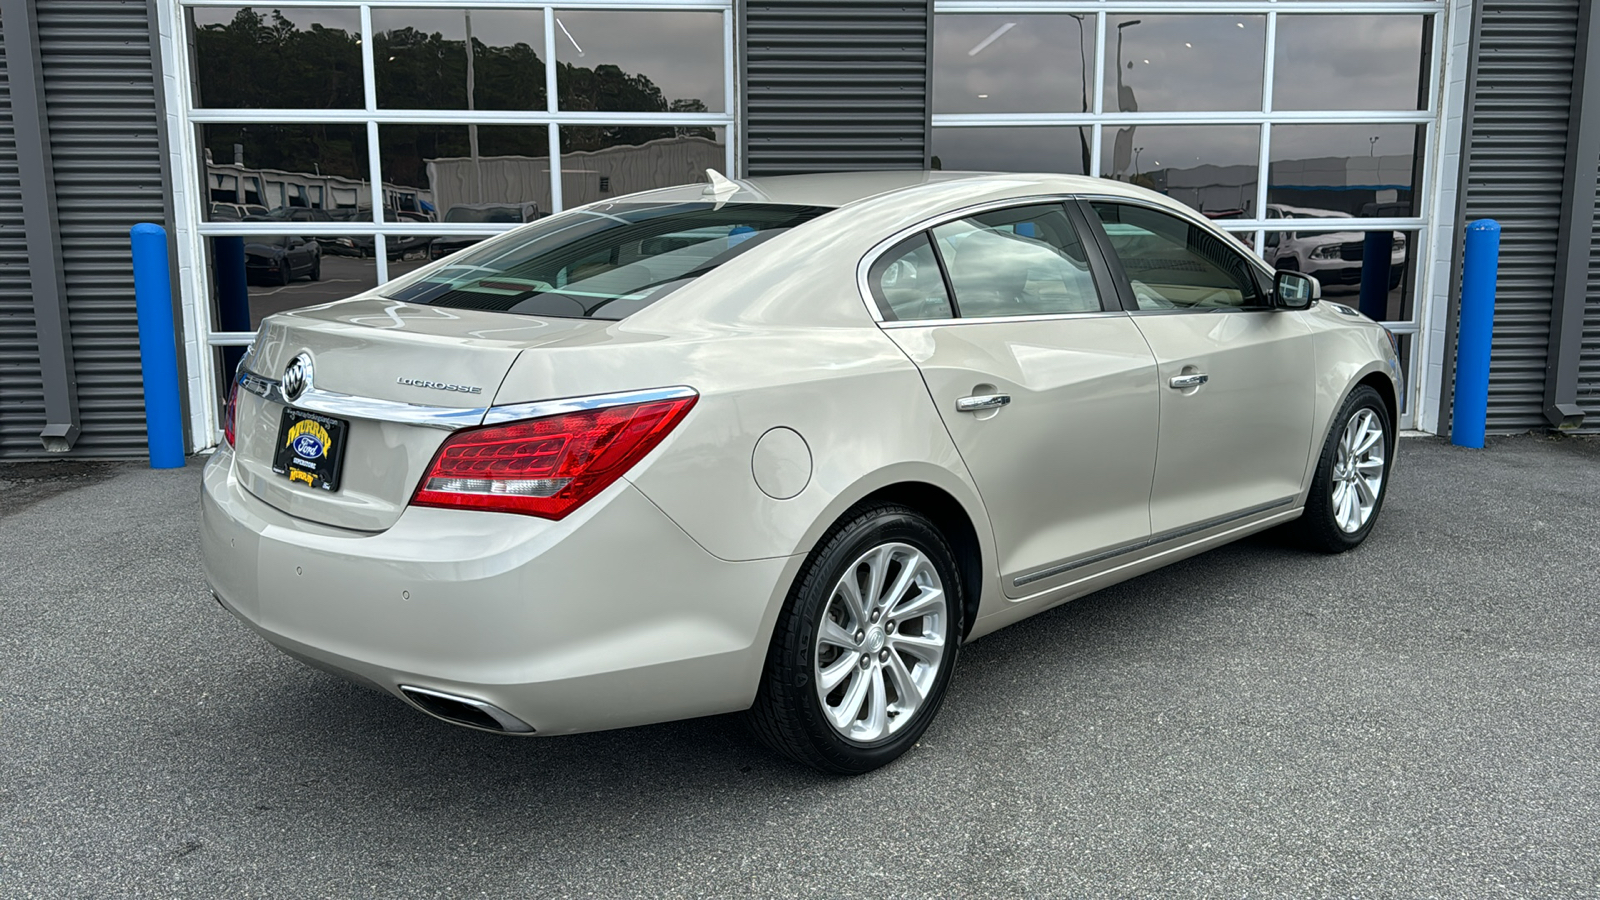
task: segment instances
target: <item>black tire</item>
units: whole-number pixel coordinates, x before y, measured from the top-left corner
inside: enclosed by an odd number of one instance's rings
[[[321,276],[320,259],[320,254],[313,259],[309,275],[309,280],[315,282],[320,280]]]
[[[1320,456],[1303,515],[1289,526],[1299,542],[1309,549],[1331,554],[1342,553],[1358,546],[1367,538],[1378,519],[1386,496],[1393,459],[1395,436],[1387,408],[1378,392],[1369,385],[1359,385],[1348,397],[1331,425]],[[1358,528],[1349,531],[1339,525],[1335,500],[1335,469],[1339,462],[1340,443],[1349,424],[1362,413],[1371,413],[1383,429],[1379,443],[1382,447],[1381,477],[1370,514]]]
[[[280,286],[286,286],[290,284],[293,278],[292,271],[292,266],[286,258],[282,263],[275,277],[274,282]]]
[[[892,504],[878,504],[851,511],[822,537],[800,572],[776,624],[757,698],[747,715],[753,731],[766,745],[802,763],[829,774],[854,775],[877,769],[901,756],[921,737],[936,714],[948,685],[964,629],[964,595],[950,546],[932,523],[915,510]],[[825,716],[824,702],[813,681],[813,655],[833,653],[837,662],[856,655],[818,646],[818,629],[841,580],[869,551],[892,544],[907,545],[919,552],[936,573],[944,593],[944,644],[928,688],[905,722],[896,722],[884,738],[860,743],[840,733]],[[893,634],[892,618],[884,617],[881,628]],[[834,690],[841,690],[858,676],[853,673]],[[900,651],[880,649],[874,659]],[[895,684],[893,677],[885,674],[882,684]],[[911,618],[921,630],[927,620]],[[901,632],[915,637],[922,633]]]

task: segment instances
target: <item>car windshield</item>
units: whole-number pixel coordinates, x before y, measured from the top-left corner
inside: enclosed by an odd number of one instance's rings
[[[447,261],[391,283],[379,292],[384,296],[418,304],[556,317],[622,319],[761,242],[829,211],[823,207],[753,203],[720,205],[709,203],[615,204],[550,218],[450,257]]]

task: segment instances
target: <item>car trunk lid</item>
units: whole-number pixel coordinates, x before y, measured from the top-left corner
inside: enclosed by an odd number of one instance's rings
[[[548,345],[600,340],[610,321],[551,319],[413,305],[375,295],[273,316],[265,320],[246,366],[251,375],[238,392],[235,420],[235,450],[240,481],[257,498],[292,516],[332,526],[367,531],[387,530],[401,514],[437,450],[452,430],[477,425],[504,377],[522,352]],[[274,470],[274,457],[293,453],[285,422],[285,406],[344,423],[343,447],[331,447],[338,478],[333,490],[310,486]],[[293,383],[284,384],[286,371],[297,358],[309,361],[309,386],[292,399]],[[312,465],[327,465],[329,457],[312,455]],[[337,427],[312,431],[325,440]],[[308,444],[322,454],[320,440]]]

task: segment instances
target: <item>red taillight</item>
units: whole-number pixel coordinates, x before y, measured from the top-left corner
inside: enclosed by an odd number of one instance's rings
[[[239,378],[235,377],[231,384],[224,419],[224,435],[229,447],[235,446],[235,422],[237,402],[237,397],[239,389]]]
[[[573,412],[456,432],[440,447],[412,500],[412,505],[511,512],[558,520],[606,488],[657,446],[688,413],[698,397],[691,396]]]

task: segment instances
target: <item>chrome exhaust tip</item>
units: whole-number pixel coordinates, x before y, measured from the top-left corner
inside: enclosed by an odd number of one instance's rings
[[[402,695],[416,707],[435,717],[451,723],[481,730],[510,734],[533,734],[535,729],[511,714],[483,700],[410,685],[398,685]]]

